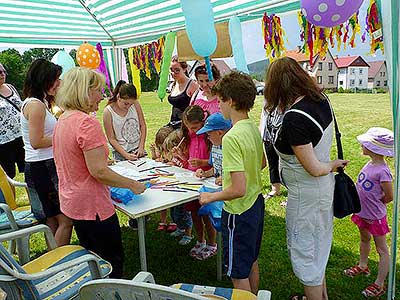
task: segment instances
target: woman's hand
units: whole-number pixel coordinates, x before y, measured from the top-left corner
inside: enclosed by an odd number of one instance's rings
[[[134,180],[132,186],[131,185],[130,190],[136,194],[141,194],[146,190],[146,186],[142,183]]]
[[[349,160],[345,160],[337,159],[330,162],[331,168],[331,172],[338,172],[338,168],[345,168],[349,162]]]

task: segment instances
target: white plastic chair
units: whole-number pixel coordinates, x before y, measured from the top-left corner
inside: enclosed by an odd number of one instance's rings
[[[112,279],[107,279],[93,280],[83,285],[80,290],[79,294],[80,300],[126,300],[130,299],[141,300],[195,300],[207,300],[211,299],[232,300],[270,300],[271,292],[264,290],[260,290],[257,296],[249,292],[245,291],[226,288],[219,288],[187,284],[176,284],[171,287],[155,284],[153,274],[146,272],[139,272],[132,280]]]

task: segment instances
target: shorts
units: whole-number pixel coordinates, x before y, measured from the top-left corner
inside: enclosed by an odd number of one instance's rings
[[[248,278],[254,262],[257,261],[262,240],[264,221],[264,199],[261,194],[260,194],[254,204],[246,211],[241,214],[231,214],[222,209],[222,231],[223,247],[224,265],[226,269],[227,276],[234,279],[244,279]]]
[[[14,178],[16,174],[15,165],[16,163],[20,173],[24,173],[25,161],[25,154],[23,141],[21,136],[11,141],[4,144],[0,144],[0,164],[6,173],[10,178]]]
[[[31,203],[32,212],[36,218],[40,220],[56,216],[56,215],[61,214],[58,193],[58,179],[54,159],[48,159],[48,160],[33,162],[26,162],[25,167],[25,180],[27,184]]]
[[[385,235],[390,232],[390,229],[387,222],[387,218],[386,215],[382,218],[378,220],[371,220],[362,218],[359,216],[355,214],[353,214],[351,218],[352,221],[360,228],[366,229],[371,235],[376,236],[381,236]]]
[[[196,212],[200,209],[201,205],[200,206],[199,200],[194,200],[184,204],[184,208],[186,211],[193,212],[193,211]]]

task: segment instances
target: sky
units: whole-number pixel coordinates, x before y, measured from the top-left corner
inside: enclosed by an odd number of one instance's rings
[[[243,46],[246,58],[248,64],[265,59],[265,51],[262,44],[264,43],[262,33],[261,18],[253,21],[242,23],[242,28]],[[366,44],[361,42],[361,36],[364,31],[365,25],[365,18],[369,2],[370,1],[364,1],[359,13],[359,21],[361,28],[361,35],[356,37],[356,47],[352,50],[349,46],[345,52],[343,49],[339,52],[335,49],[330,48],[331,52],[334,56],[358,55],[362,55],[366,61],[384,60],[384,57],[379,50],[376,56],[374,57],[369,54],[369,38],[367,34]],[[285,46],[287,50],[293,50],[299,45],[301,45],[300,38],[300,26],[297,19],[297,12],[290,12],[292,13],[280,14],[282,26],[286,34],[287,41],[285,41]],[[233,58],[230,58],[225,61],[232,67],[234,66],[234,62]]]

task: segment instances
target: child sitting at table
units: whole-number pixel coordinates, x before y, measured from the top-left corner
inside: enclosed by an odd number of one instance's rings
[[[165,141],[169,134],[173,132],[173,128],[170,126],[162,126],[157,132],[155,138],[155,142],[150,145],[151,154],[151,158],[154,160],[163,162],[167,159],[164,156],[165,152],[163,149],[163,145]]]
[[[213,145],[211,151],[210,158],[208,164],[213,167],[209,170],[205,172],[202,168],[196,170],[196,176],[200,178],[206,178],[210,177],[215,176],[215,185],[222,185],[222,139],[225,134],[232,126],[231,120],[226,120],[220,112],[218,112],[209,116],[206,121],[204,127],[199,130],[196,134],[206,134]]]
[[[185,245],[191,242],[192,238],[192,220],[190,212],[186,211],[183,204],[176,206],[171,208],[171,216],[173,220],[177,225],[177,229],[171,233],[171,236],[176,237],[181,237],[178,243],[181,245]],[[164,142],[163,147],[162,147],[165,153],[165,157],[167,157],[169,161],[169,164],[179,167],[184,167],[187,161],[183,160],[186,155],[186,151],[182,142],[182,132],[179,128],[170,133]]]
[[[199,167],[205,171],[211,169],[208,163],[210,152],[210,144],[205,135],[203,134],[198,135],[196,134],[204,125],[209,113],[197,105],[187,107],[183,114],[182,132],[187,149],[187,158],[188,164],[187,169],[195,172]],[[198,238],[196,244],[190,251],[189,255],[200,260],[201,260],[203,250],[211,250],[215,254],[217,249],[216,240],[216,232],[208,216],[199,216],[198,213],[200,206],[198,199],[185,204],[185,209],[191,212],[193,222]],[[204,230],[205,228],[209,242],[209,247],[207,247]]]

